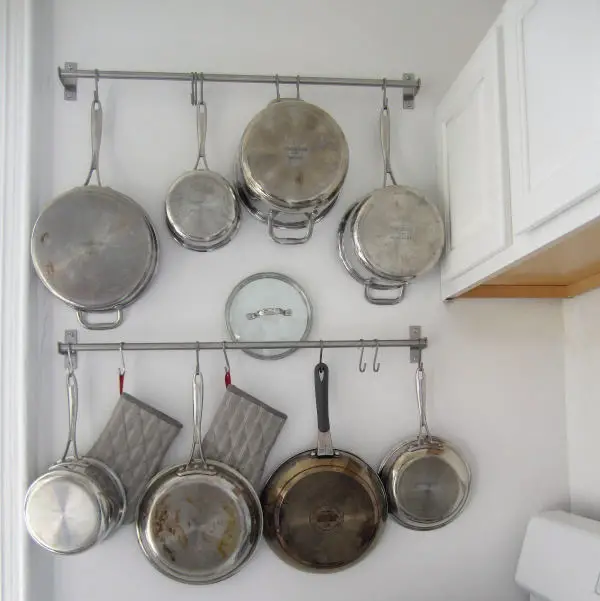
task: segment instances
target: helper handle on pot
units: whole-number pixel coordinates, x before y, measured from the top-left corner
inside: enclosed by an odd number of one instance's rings
[[[98,81],[96,78],[96,87],[93,100],[91,106],[91,140],[92,154],[90,166],[88,174],[83,186],[86,186],[90,183],[92,175],[95,171],[98,186],[101,186],[99,167],[99,156],[101,143],[103,120],[103,112],[101,103],[98,96]]]
[[[415,377],[416,391],[419,413],[419,431],[418,440],[421,444],[424,440],[430,443],[432,439],[427,421],[426,408],[426,383],[424,367],[422,362],[420,362],[417,368]]]
[[[69,427],[67,443],[60,464],[72,460],[78,461],[80,458],[77,447],[76,438],[76,429],[78,410],[78,383],[74,371],[69,368],[66,378],[67,393],[69,417]],[[73,455],[69,457],[69,451],[72,446]]]
[[[327,365],[320,361],[315,367],[314,374],[318,430],[316,457],[330,457],[334,455],[331,435],[330,430],[328,396],[328,382],[329,370]]]
[[[193,376],[193,384],[192,388],[193,398],[193,420],[194,424],[193,431],[193,442],[189,460],[186,466],[183,468],[182,473],[187,473],[191,472],[200,473],[214,473],[207,464],[202,450],[201,439],[201,423],[202,417],[204,388],[203,377],[198,368]]]
[[[105,312],[90,312],[81,310],[77,310],[77,317],[80,324],[85,328],[89,330],[108,330],[116,328],[123,323],[123,312],[120,308],[115,310],[115,317],[113,321],[105,322],[93,322],[88,320],[88,315],[96,313],[101,314],[99,313],[105,314]]]
[[[383,187],[387,187],[387,181],[389,177],[393,185],[397,185],[391,166],[390,151],[390,114],[389,107],[385,104],[382,109],[380,116],[380,134],[384,165]]]
[[[206,141],[207,123],[207,108],[205,103],[201,100],[196,106],[197,125],[198,145],[198,153],[194,169],[195,170],[199,169],[200,160],[201,161],[204,169],[209,170],[206,157],[205,145]]]
[[[397,285],[380,284],[371,280],[364,283],[364,294],[367,301],[372,304],[381,306],[398,304],[403,299],[406,285],[406,283],[396,284]],[[373,295],[373,291],[390,291],[395,289],[398,293],[394,296],[386,297],[378,297]]]
[[[275,218],[279,215],[279,211],[270,210],[267,219],[268,229],[268,233],[271,239],[278,244],[287,245],[291,245],[304,244],[312,237],[315,220],[315,213],[304,213],[307,220],[306,231],[305,235],[301,237],[280,237],[275,235],[275,229],[278,227],[275,223]]]

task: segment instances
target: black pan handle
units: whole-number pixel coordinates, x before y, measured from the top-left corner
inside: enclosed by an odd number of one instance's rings
[[[333,456],[334,453],[332,443],[330,431],[328,390],[329,370],[328,366],[324,362],[319,362],[315,367],[314,374],[318,429],[317,446],[317,456]]]

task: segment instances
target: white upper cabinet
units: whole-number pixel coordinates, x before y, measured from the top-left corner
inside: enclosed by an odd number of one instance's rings
[[[504,90],[502,60],[503,54],[501,29],[495,26],[487,35],[442,101],[436,113],[437,161],[439,189],[445,205],[447,230],[447,247],[442,269],[442,279],[454,278],[504,248],[509,241],[509,197],[507,169],[505,125],[503,117]]]
[[[506,93],[510,156],[512,220],[515,235],[539,225],[600,188],[600,0],[509,0],[504,11],[505,27]]]

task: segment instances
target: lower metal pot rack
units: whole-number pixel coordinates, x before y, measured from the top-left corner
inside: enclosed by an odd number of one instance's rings
[[[362,351],[366,348],[376,348],[405,347],[410,349],[410,363],[416,363],[420,362],[422,350],[428,347],[428,339],[421,336],[421,326],[409,326],[409,339],[368,339],[332,340],[274,341],[248,342],[228,341],[157,342],[104,342],[84,343],[78,342],[78,330],[65,330],[65,340],[58,343],[58,352],[65,356],[65,362],[69,353],[72,367],[77,367],[77,353],[83,351],[138,351],[211,350],[215,351],[255,349],[286,349],[290,348],[301,349],[352,348],[361,349],[361,365],[362,363]]]

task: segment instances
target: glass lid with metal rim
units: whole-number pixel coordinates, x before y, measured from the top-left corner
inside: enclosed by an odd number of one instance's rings
[[[304,290],[290,277],[279,273],[265,272],[255,274],[244,279],[233,289],[227,301],[225,311],[227,330],[232,340],[244,342],[279,341],[301,341],[307,338],[312,325],[312,309],[311,304]],[[247,354],[260,359],[279,359],[291,354],[295,349],[269,349],[247,350]]]

